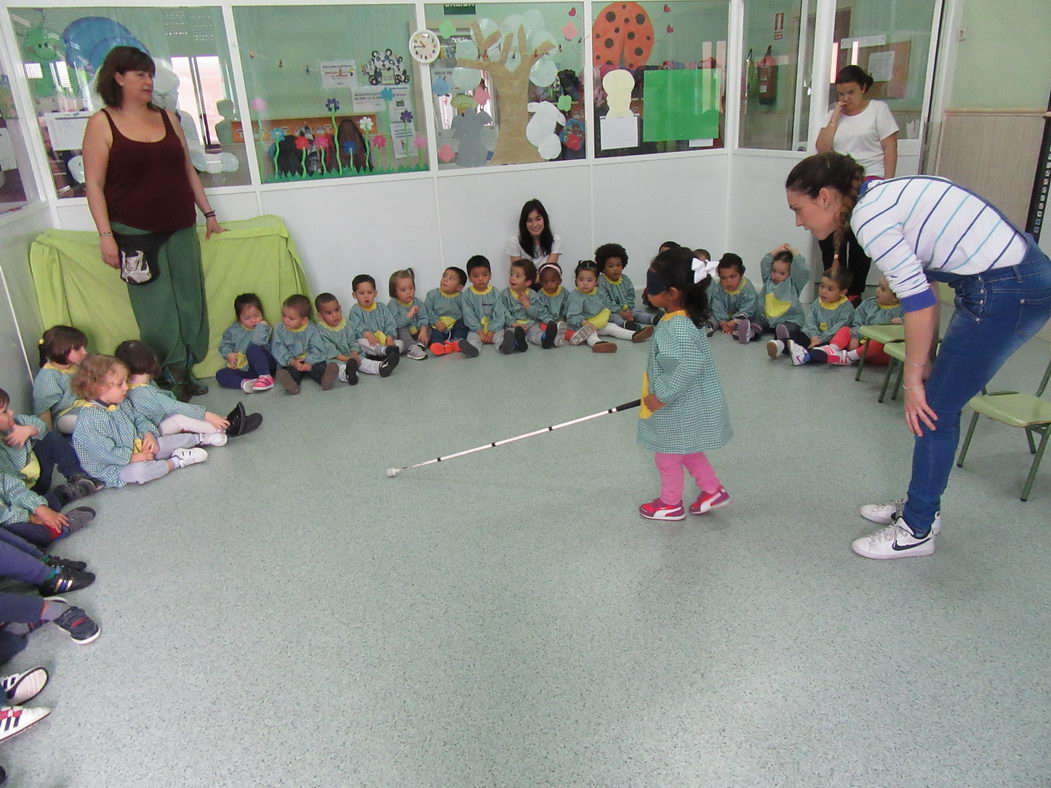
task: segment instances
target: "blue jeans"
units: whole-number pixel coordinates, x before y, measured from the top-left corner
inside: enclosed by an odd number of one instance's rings
[[[951,471],[958,442],[961,412],[966,403],[989,382],[1007,359],[1023,344],[1037,333],[1051,316],[1051,260],[1030,240],[1029,248],[1020,265],[971,276],[942,275],[929,271],[930,278],[950,283],[956,293],[954,313],[926,385],[926,401],[937,415],[936,430],[929,430],[915,439],[911,478],[903,518],[917,536],[924,536],[930,529]]]
[[[457,341],[466,339],[468,334],[468,328],[462,319],[458,319],[448,332],[432,328],[430,334],[430,340],[432,344],[437,343],[441,344],[450,341]]]

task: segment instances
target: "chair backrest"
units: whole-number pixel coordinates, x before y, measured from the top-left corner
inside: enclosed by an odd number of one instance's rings
[[[1036,392],[1037,398],[1042,397],[1051,377],[1051,361],[1050,359],[1043,375],[1041,382]]]

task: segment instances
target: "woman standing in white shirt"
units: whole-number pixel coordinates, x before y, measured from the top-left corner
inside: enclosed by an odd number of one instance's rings
[[[817,153],[835,152],[852,156],[864,169],[865,179],[861,193],[872,183],[880,179],[895,177],[897,158],[897,138],[899,129],[887,105],[882,101],[870,99],[867,94],[873,83],[872,77],[855,64],[839,70],[836,81],[837,103],[830,112],[828,124],[820,131],[816,141]],[[847,232],[844,236],[841,250],[835,248],[831,237],[820,243],[824,267],[837,268],[841,263],[854,273],[847,295],[856,304],[864,290],[871,262],[858,243],[852,232]]]

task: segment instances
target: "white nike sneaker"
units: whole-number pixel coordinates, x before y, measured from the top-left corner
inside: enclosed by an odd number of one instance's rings
[[[859,507],[859,512],[862,517],[872,522],[885,525],[891,524],[895,515],[900,517],[903,511],[906,499],[902,498],[892,502],[883,504],[867,504]],[[941,512],[937,511],[932,524],[932,532],[936,537],[941,531]]]
[[[176,461],[180,468],[186,467],[193,464],[201,463],[207,460],[208,456],[207,452],[203,449],[194,447],[196,448],[183,448],[177,449],[172,452],[172,459]]]
[[[933,530],[924,538],[917,538],[903,519],[896,517],[892,523],[869,536],[858,538],[852,544],[853,551],[860,556],[872,559],[892,559],[908,557],[919,557],[932,555],[934,551],[935,534]]]

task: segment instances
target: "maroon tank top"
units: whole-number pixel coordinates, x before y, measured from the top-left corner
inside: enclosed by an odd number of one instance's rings
[[[170,122],[167,112],[161,112],[165,128],[165,137],[157,142],[143,142],[131,140],[120,133],[107,111],[103,109],[112,131],[112,144],[110,148],[104,192],[110,219],[135,228],[155,232],[170,232],[193,225],[196,221],[193,193],[186,173],[184,148]]]

